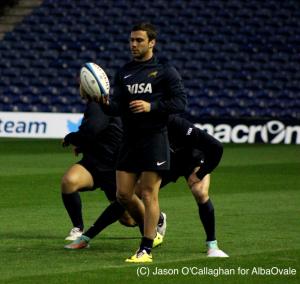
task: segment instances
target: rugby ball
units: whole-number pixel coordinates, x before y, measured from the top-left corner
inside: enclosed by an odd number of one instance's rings
[[[81,85],[86,93],[92,98],[98,98],[104,96],[108,96],[110,88],[110,85],[109,80],[106,73],[105,72],[101,67],[94,63],[89,62],[91,63],[85,63],[83,67],[81,68],[80,73],[80,81]]]

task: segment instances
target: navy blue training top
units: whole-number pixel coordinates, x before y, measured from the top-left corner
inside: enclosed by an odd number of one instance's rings
[[[125,133],[140,133],[143,131],[157,131],[166,129],[169,114],[184,112],[186,105],[186,95],[181,77],[174,67],[164,60],[160,60],[153,56],[150,60],[142,62],[132,61],[124,65],[117,73],[115,78],[113,95],[110,98],[109,113],[121,116]],[[129,103],[133,100],[144,100],[151,104],[151,112],[134,114],[129,108]]]

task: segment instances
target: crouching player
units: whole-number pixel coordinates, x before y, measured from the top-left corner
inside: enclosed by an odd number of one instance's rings
[[[215,216],[213,203],[209,197],[210,174],[218,165],[221,159],[223,152],[223,148],[221,143],[210,135],[194,126],[191,122],[177,116],[172,116],[169,120],[168,127],[171,155],[171,170],[163,176],[162,185],[163,186],[171,182],[175,182],[181,175],[185,178],[198,206],[199,216],[206,234],[207,257],[228,257],[228,255],[219,249],[215,234]]]
[[[83,119],[78,131],[69,133],[63,140],[63,146],[66,147],[70,145],[74,146],[74,151],[76,155],[82,152],[82,159],[67,170],[63,176],[61,184],[62,200],[71,220],[73,227],[65,240],[75,240],[83,233],[84,225],[82,214],[82,206],[79,191],[93,190],[99,187],[103,190],[110,201],[114,201],[116,188],[115,166],[119,147],[123,133],[120,118],[107,116],[103,111],[100,104],[90,100],[88,95],[81,89],[80,94],[83,99],[87,101]]]
[[[213,204],[209,197],[210,174],[218,165],[222,156],[223,150],[222,144],[205,132],[197,128],[190,122],[182,118],[175,116],[169,118],[168,128],[168,132],[171,150],[171,169],[162,176],[162,187],[171,182],[175,182],[181,176],[185,177],[188,185],[198,205],[200,219],[204,228],[206,235],[207,257],[228,257],[228,255],[219,249],[215,234],[215,216]],[[114,215],[116,221],[123,214],[124,210],[118,203],[114,202],[105,210],[90,229],[80,237],[72,243],[66,246],[67,249],[78,249],[88,247],[89,242],[93,238],[111,223],[103,222],[103,214],[107,211]],[[161,224],[164,224],[164,216],[162,216]],[[136,187],[137,194],[139,194],[139,188]]]

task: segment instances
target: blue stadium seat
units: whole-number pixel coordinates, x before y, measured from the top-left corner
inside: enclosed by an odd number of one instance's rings
[[[134,23],[137,16],[141,19],[154,22],[160,29],[158,44],[159,56],[170,58],[179,70],[185,84],[190,103],[189,114],[196,119],[204,117],[209,118],[235,118],[246,117],[275,118],[275,114],[284,118],[297,118],[297,110],[294,103],[300,92],[300,31],[300,14],[298,1],[261,1],[257,0],[245,1],[230,0],[194,1],[168,1],[160,0],[114,1],[104,0],[95,2],[87,0],[76,1],[68,0],[62,1],[44,0],[41,6],[37,8],[0,41],[0,71],[1,77],[0,110],[22,111],[20,110],[53,112],[57,111],[68,112],[82,111],[84,107],[78,96],[78,76],[81,66],[88,61],[93,61],[103,66],[112,79],[117,68],[129,59],[127,29]],[[13,106],[15,100],[20,103]],[[159,13],[160,17],[152,18]]]

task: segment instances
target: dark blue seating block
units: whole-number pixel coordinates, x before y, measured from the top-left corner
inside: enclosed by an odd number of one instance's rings
[[[38,7],[0,41],[0,110],[21,111],[72,112],[81,111],[85,108],[78,94],[78,81],[80,67],[86,62],[95,62],[105,68],[111,80],[119,67],[129,60],[128,28],[135,24],[136,16],[146,21],[151,21],[159,27],[159,35],[157,49],[158,56],[170,58],[182,76],[187,91],[189,102],[188,113],[196,118],[277,118],[294,119],[298,117],[300,86],[300,9],[298,1],[262,1],[258,0],[242,1],[233,0],[189,1],[140,0],[134,1],[84,0],[78,1],[68,0],[62,1],[46,0]],[[152,15],[161,15],[154,19]]]

